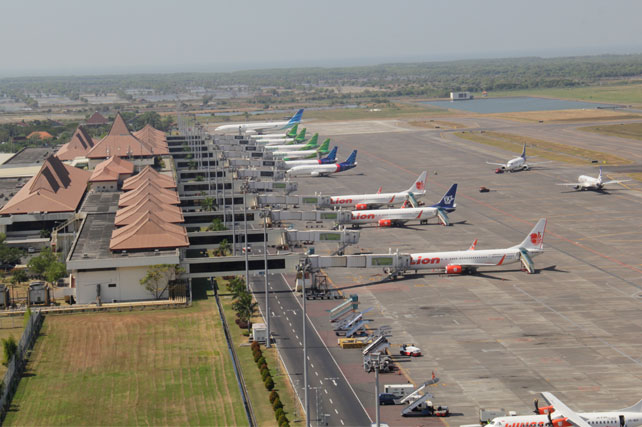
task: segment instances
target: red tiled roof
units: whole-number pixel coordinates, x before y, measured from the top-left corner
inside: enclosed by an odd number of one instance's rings
[[[88,120],[87,118],[86,124],[91,125],[99,125],[106,124],[108,123],[108,119],[98,112],[95,112]]]
[[[142,184],[148,181],[151,181],[163,188],[176,188],[176,184],[170,176],[159,173],[150,166],[147,166],[137,174],[131,177],[126,179],[123,183],[122,189],[126,191],[129,190],[133,190],[137,188]]]
[[[110,247],[111,251],[120,250],[162,249],[184,247],[190,246],[186,231],[184,227],[166,222],[153,212],[147,212],[131,224],[113,231],[110,243]]]
[[[146,182],[136,189],[122,194],[120,195],[118,206],[121,207],[130,206],[137,203],[142,199],[146,198],[150,195],[154,196],[161,202],[167,204],[176,205],[180,205],[180,200],[176,192],[171,190],[165,189],[152,182]]]
[[[166,139],[166,136],[164,132],[154,128],[154,127],[148,124],[140,130],[132,133],[135,137],[143,142],[148,144],[154,148],[154,154],[164,155],[169,154],[169,150]]]
[[[61,160],[72,160],[77,157],[84,157],[87,153],[94,145],[94,141],[82,126],[78,126],[69,142],[63,145],[55,155]]]
[[[142,216],[149,212],[153,212],[162,220],[169,223],[181,223],[185,221],[181,210],[178,206],[165,204],[161,202],[155,197],[151,195],[132,205],[119,209],[116,214],[115,221],[115,225],[120,226],[128,225],[135,222]]]
[[[0,215],[11,214],[24,214],[32,212],[74,212],[78,205],[86,189],[88,180],[90,176],[90,172],[64,164],[54,155],[46,159],[38,173],[28,181],[0,211]]]
[[[113,156],[97,165],[89,180],[91,182],[117,181],[121,175],[132,174],[134,170],[134,164],[117,156]]]
[[[50,139],[54,137],[48,132],[44,131],[34,131],[27,135],[27,139],[31,139],[33,137],[37,137],[42,140],[46,139]]]
[[[114,156],[119,156],[123,157],[132,155],[136,157],[145,156],[152,156],[156,154],[153,146],[134,137],[129,130],[121,115],[117,114],[109,133],[92,148],[87,154],[87,158],[104,158]]]

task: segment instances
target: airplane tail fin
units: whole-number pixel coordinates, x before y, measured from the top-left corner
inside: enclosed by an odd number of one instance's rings
[[[307,128],[303,128],[299,134],[294,138],[295,143],[300,143],[304,141],[305,141],[306,134]]]
[[[321,160],[323,160],[327,162],[332,162],[336,161],[336,155],[338,150],[338,146],[335,146],[330,152],[327,157]]]
[[[525,249],[532,249],[543,250],[543,240],[547,221],[545,218],[541,218],[534,227],[528,234],[524,240],[516,246]]]
[[[307,149],[313,149],[317,147],[318,145],[318,139],[319,135],[320,134],[316,133],[312,136],[303,149],[309,150]]]
[[[287,125],[290,126],[299,123],[301,120],[304,109],[299,109],[289,120]]]
[[[297,123],[284,135],[288,138],[294,138],[297,136],[298,130],[298,123]]]
[[[406,191],[411,192],[418,194],[425,194],[426,190],[425,188],[427,176],[427,171],[424,171],[416,180],[411,187]]]
[[[526,159],[526,146],[524,143],[523,148],[523,150],[520,157],[523,157],[521,158]]]
[[[457,184],[453,184],[450,188],[444,195],[440,201],[440,202],[432,206],[433,207],[445,209],[454,209],[456,205],[455,204],[455,200],[457,188]]]
[[[318,149],[317,152],[318,154],[322,154],[324,155],[329,153],[329,148],[330,140],[328,137],[321,145]]]
[[[346,160],[345,163],[350,164],[356,164],[357,150],[354,150]]]
[[[603,178],[603,173],[602,168],[600,165],[599,170],[598,181],[601,182],[602,182]]]
[[[642,400],[640,400],[640,401],[633,405],[633,406],[626,408],[617,410],[616,412],[642,412]]]

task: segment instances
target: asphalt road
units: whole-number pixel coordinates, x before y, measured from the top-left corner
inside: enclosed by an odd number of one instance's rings
[[[371,420],[333,357],[328,350],[308,318],[306,322],[308,356],[309,400],[311,425],[316,425],[317,420],[323,425],[339,426],[363,426],[371,424]],[[302,301],[299,294],[295,293],[282,275],[269,275],[270,296],[271,332],[294,387],[302,403],[304,402],[303,359],[303,340]],[[256,298],[259,302],[262,313],[265,313],[264,277],[253,277],[252,282],[252,289]]]

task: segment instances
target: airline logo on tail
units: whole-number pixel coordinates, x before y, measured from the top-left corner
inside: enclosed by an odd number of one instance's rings
[[[289,121],[287,125],[290,126],[299,123],[301,120],[304,109],[299,109],[295,114]]]
[[[530,236],[532,244],[537,246],[538,244],[539,246],[542,242],[542,237],[543,237],[541,232],[536,232],[538,233],[532,233]]]
[[[425,184],[421,181],[417,181],[416,184],[416,189],[419,190],[423,190],[425,188]]]

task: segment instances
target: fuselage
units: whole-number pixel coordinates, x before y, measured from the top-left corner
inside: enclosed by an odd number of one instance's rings
[[[299,160],[285,161],[285,163],[286,167],[291,168],[298,166],[320,165],[323,164],[332,165],[337,163],[336,159],[330,162],[323,163],[322,159],[301,159],[303,160]]]
[[[269,144],[265,146],[265,149],[270,150],[277,151],[281,151],[296,150],[304,148],[307,146],[307,143],[304,143],[300,144],[295,144],[273,145],[269,145]]]
[[[312,150],[308,150],[286,151],[273,151],[272,154],[276,157],[293,159],[308,158],[313,158],[317,156],[317,149]]]
[[[369,210],[362,210],[352,211],[350,219],[345,223],[352,224],[359,224],[378,223],[382,225],[402,224],[408,221],[415,220],[420,221],[429,219],[437,216],[437,208],[429,207],[422,207],[420,208],[400,208]]]
[[[334,164],[318,164],[304,165],[296,166],[286,171],[287,176],[325,176],[350,169],[356,166],[356,163],[352,164],[340,163]]]
[[[589,425],[597,427],[621,427],[619,416],[624,415],[626,427],[636,427],[642,425],[642,413],[636,412],[592,412],[588,413],[576,413],[585,420]],[[522,416],[499,417],[492,420],[488,425],[490,427],[551,427],[549,420],[547,415],[528,415]],[[554,422],[557,419],[555,412],[551,416]],[[561,425],[571,426],[573,424],[567,423]],[[556,422],[554,427],[559,427]],[[563,418],[561,414],[557,418]]]
[[[517,157],[508,161],[506,165],[504,167],[505,169],[510,171],[515,170],[520,170],[526,168],[528,168],[528,166],[525,159],[521,157]]]
[[[289,124],[289,121],[280,121],[278,122],[266,122],[244,123],[233,124],[223,125],[216,128],[214,132],[236,132],[259,131],[263,132],[273,130],[278,130],[282,129]]]
[[[391,193],[363,194],[359,195],[332,196],[330,199],[332,206],[344,206],[348,207],[362,205],[366,205],[369,207],[375,207],[399,203],[403,203],[408,195],[408,191],[401,191],[403,192]],[[424,193],[420,192],[418,193],[412,193],[417,197],[423,196]]]
[[[467,265],[501,265],[514,263],[520,261],[520,250],[517,248],[508,248],[506,249],[470,250],[442,252],[433,252],[417,253],[411,254],[411,269],[445,269],[449,266],[456,265],[466,266]]]
[[[583,188],[591,188],[598,189],[602,187],[602,183],[600,179],[598,178],[591,177],[591,176],[582,175],[578,177],[578,187]]]

